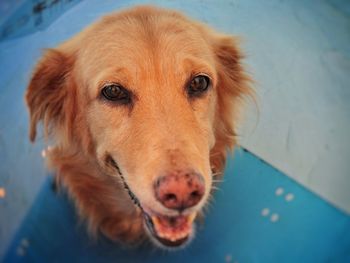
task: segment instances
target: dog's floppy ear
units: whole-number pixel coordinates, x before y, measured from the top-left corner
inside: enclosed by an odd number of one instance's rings
[[[73,66],[73,58],[57,50],[49,49],[38,63],[30,82],[26,95],[26,101],[29,108],[30,116],[30,140],[34,142],[36,135],[36,127],[39,121],[43,121],[44,133],[46,137],[54,130],[67,129],[67,131],[72,130],[68,127],[73,123],[71,119],[74,115],[74,88],[69,77]]]
[[[251,80],[245,71],[241,63],[242,58],[244,57],[239,49],[238,40],[233,37],[224,35],[216,35],[213,43],[213,47],[216,59],[218,75],[217,92],[217,103],[215,125],[215,129],[216,143],[211,152],[211,164],[214,172],[220,172],[223,170],[226,160],[227,150],[232,150],[236,142],[236,130],[242,106],[243,99],[248,96],[252,96],[253,92],[250,86]]]

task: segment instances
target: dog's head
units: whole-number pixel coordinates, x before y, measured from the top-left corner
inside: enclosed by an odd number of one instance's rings
[[[75,149],[90,158],[96,160],[104,174],[121,178],[130,194],[140,206],[145,216],[145,227],[152,237],[165,246],[179,246],[189,240],[193,231],[192,221],[207,202],[215,176],[223,169],[227,152],[235,143],[235,127],[241,98],[249,93],[249,79],[244,72],[240,63],[241,56],[235,38],[217,33],[175,12],[149,7],[139,7],[106,17],[59,47],[46,53],[34,73],[26,97],[31,116],[30,136],[34,141],[37,121],[42,120],[46,129],[62,148]]]

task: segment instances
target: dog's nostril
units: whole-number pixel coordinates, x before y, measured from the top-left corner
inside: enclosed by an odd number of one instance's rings
[[[167,194],[166,194],[164,198],[165,200],[165,201],[169,202],[173,202],[177,201],[177,198],[175,194],[171,193]]]
[[[190,196],[192,199],[196,199],[200,197],[201,195],[198,191],[195,191],[191,192]]]

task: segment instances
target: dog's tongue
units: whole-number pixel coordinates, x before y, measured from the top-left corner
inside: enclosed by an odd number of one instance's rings
[[[177,230],[175,229],[179,229],[179,230],[187,226],[187,217],[183,216],[172,217],[158,216],[156,217],[156,221],[158,221],[159,225],[159,227],[167,228]]]
[[[152,222],[153,220],[155,230],[160,238],[169,239],[167,240],[175,241],[186,237],[190,235],[192,230],[192,223],[196,215],[194,212],[192,215],[186,216],[167,217],[165,216],[153,216],[152,218]]]

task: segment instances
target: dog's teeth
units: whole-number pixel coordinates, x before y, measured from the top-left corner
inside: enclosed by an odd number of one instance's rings
[[[155,216],[151,216],[152,221],[154,226],[154,229],[158,237],[169,240],[169,241],[174,242],[181,239],[185,238],[190,235],[192,231],[191,224],[194,220],[196,216],[196,213],[193,213],[187,217],[187,223],[181,227],[179,228],[175,228],[162,226],[161,222],[159,217]]]
[[[183,232],[180,238],[184,238],[190,234],[186,232]]]
[[[182,239],[184,235],[184,233],[179,233],[175,236],[176,238],[176,240]]]
[[[161,232],[157,234],[160,238],[167,238],[165,234]]]

